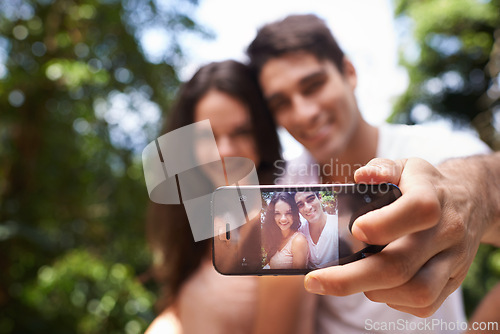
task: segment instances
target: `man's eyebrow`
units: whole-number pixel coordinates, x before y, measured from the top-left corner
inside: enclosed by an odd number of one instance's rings
[[[307,75],[299,80],[299,85],[306,85],[309,81],[313,81],[319,78],[321,78],[327,75],[326,70],[327,69],[322,68],[319,70],[314,72]],[[279,92],[272,94],[269,96],[265,96],[265,100],[269,103],[273,101],[271,100],[276,100],[281,98],[285,98],[284,94],[280,93],[282,92]]]
[[[310,81],[312,81],[322,77],[326,76],[326,69],[322,68],[319,70],[309,74],[301,79],[299,82],[300,86],[301,85],[307,84]]]

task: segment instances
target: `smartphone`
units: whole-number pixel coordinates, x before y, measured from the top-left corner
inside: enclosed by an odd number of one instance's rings
[[[216,189],[212,196],[212,213],[214,233],[212,254],[214,267],[220,273],[226,275],[295,275],[304,274],[316,269],[353,262],[383,249],[386,245],[369,245],[354,238],[351,233],[353,222],[361,215],[389,204],[402,195],[399,188],[393,184],[385,183],[377,185],[353,184],[262,186],[227,186]]]

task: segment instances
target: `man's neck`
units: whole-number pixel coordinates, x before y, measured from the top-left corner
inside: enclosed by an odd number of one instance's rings
[[[317,244],[317,243],[322,232],[326,224],[327,217],[326,213],[323,212],[323,213],[316,222],[309,222],[309,232],[314,243]]]
[[[332,164],[329,169],[323,168],[320,170],[325,171],[331,171],[321,176],[321,183],[354,183],[354,172],[359,168],[363,166],[376,156],[378,143],[378,128],[369,124],[365,121],[361,120],[359,125],[353,134],[352,139],[342,152],[337,157],[332,157],[330,161],[323,164]]]

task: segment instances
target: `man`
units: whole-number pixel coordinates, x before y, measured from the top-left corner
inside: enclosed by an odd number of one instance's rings
[[[300,227],[299,232],[305,235],[309,248],[308,268],[315,269],[337,264],[339,257],[338,215],[330,215],[324,212],[319,195],[313,192],[297,192],[295,195],[295,200],[301,215],[306,221]]]
[[[435,167],[423,160],[414,158],[395,161],[384,159],[374,159],[365,166],[356,171],[355,178],[357,182],[376,184],[386,182],[398,184],[403,193],[401,199],[379,211],[377,215],[365,215],[354,222],[353,233],[366,242],[379,243],[387,243],[399,238],[408,232],[405,228],[405,222],[411,221],[414,232],[422,232],[434,226],[437,233],[439,226],[457,225],[468,231],[477,230],[476,234],[470,232],[468,237],[476,239],[474,243],[487,243],[500,247],[500,152],[490,155],[482,155],[458,159],[451,159]],[[365,294],[373,299],[390,300],[396,291],[384,281],[372,282],[380,285],[376,287],[363,278],[383,275],[387,269],[384,263],[377,265],[354,263],[345,270],[335,270],[331,268],[311,273],[305,278],[316,280],[321,286],[323,293],[336,294],[338,285],[351,292],[369,291]],[[457,256],[453,275],[457,278],[460,271],[466,272],[470,264]],[[449,283],[458,286],[462,280],[455,279]],[[423,294],[432,297],[432,290]],[[369,292],[380,289],[384,292]],[[382,235],[380,231],[391,231]],[[429,207],[434,209],[429,214]],[[446,267],[440,272],[447,272]],[[462,248],[456,248],[457,253]],[[367,263],[374,259],[367,259]],[[475,251],[476,246],[470,251]]]
[[[357,76],[353,65],[343,53],[323,21],[312,15],[289,16],[281,21],[269,24],[260,29],[247,51],[270,109],[279,125],[287,129],[307,150],[303,156],[291,162],[287,174],[281,178],[284,183],[312,183],[354,182],[354,170],[376,157],[398,159],[413,156],[421,157],[435,163],[450,157],[488,152],[487,147],[479,141],[445,131],[438,132],[419,127],[384,125],[377,128],[367,123],[363,118],[358,108],[354,92],[357,84]],[[438,309],[432,317],[445,322],[465,321],[460,291],[454,293],[445,301],[456,286],[446,284],[452,277],[436,272],[434,257],[456,247],[464,250],[478,245],[463,243],[467,231],[458,232],[451,238],[442,233],[436,237],[428,230],[425,237],[415,238],[411,235],[400,238],[389,245],[380,253],[369,257],[386,264],[387,271],[380,277],[364,277],[365,281],[377,282],[384,281],[403,288],[394,292],[392,301],[374,299],[390,305],[374,303],[360,293],[345,297],[321,296],[317,317],[318,332],[358,333],[380,329],[372,326],[374,321],[382,321],[390,327],[402,323],[404,328],[398,332],[418,332],[426,322],[412,315],[428,316]],[[410,287],[430,285],[437,297],[431,301],[413,292]],[[330,292],[336,295],[345,296],[359,291],[346,289],[347,279]],[[311,291],[322,292],[322,287],[317,280],[311,279],[305,284]],[[429,268],[437,276],[432,280],[425,276]],[[467,256],[467,262],[475,255],[471,251]],[[296,171],[315,171],[305,175]],[[433,328],[430,333],[438,333],[440,328]],[[441,261],[452,263],[444,255]],[[321,168],[303,168],[317,165]],[[336,269],[352,268],[347,265]],[[408,226],[409,233],[414,231]]]

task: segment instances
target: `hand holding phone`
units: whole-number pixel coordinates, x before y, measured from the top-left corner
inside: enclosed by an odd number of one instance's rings
[[[382,207],[396,200],[401,194],[398,188],[391,184],[370,185],[358,184],[329,185],[267,186],[235,186],[218,188],[214,193],[212,199],[212,211],[214,227],[213,252],[213,261],[215,269],[224,275],[282,275],[305,274],[312,270],[352,262],[383,249],[384,245],[369,245],[354,238],[351,233],[352,225],[356,218],[367,212]]]

